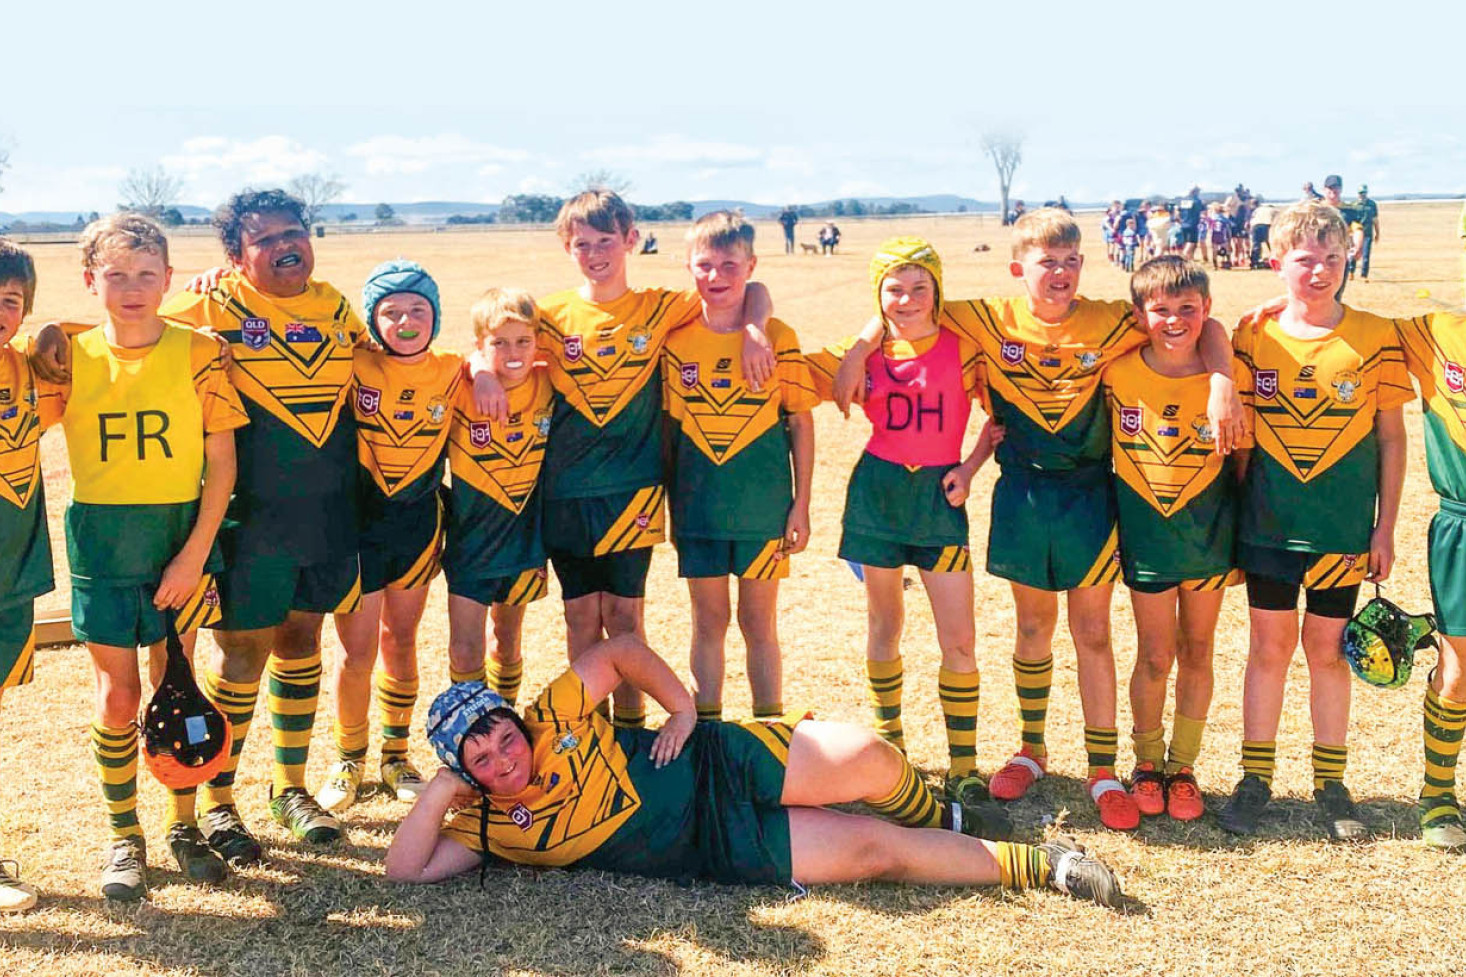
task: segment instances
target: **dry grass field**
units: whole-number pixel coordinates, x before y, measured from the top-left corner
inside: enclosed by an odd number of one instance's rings
[[[162,789],[140,774],[142,815],[153,842],[152,899],[137,910],[111,910],[95,891],[105,822],[87,745],[92,686],[87,655],[80,647],[40,652],[36,683],[6,695],[0,725],[0,855],[19,859],[44,896],[36,911],[0,921],[0,975],[143,974],[268,975],[684,973],[894,975],[935,973],[1364,975],[1458,973],[1466,956],[1466,859],[1422,849],[1412,806],[1421,775],[1420,708],[1424,671],[1404,690],[1383,693],[1356,684],[1349,782],[1380,832],[1372,845],[1331,847],[1311,822],[1305,668],[1295,661],[1279,745],[1278,797],[1261,838],[1238,843],[1207,819],[1185,828],[1157,818],[1129,837],[1103,830],[1083,789],[1084,760],[1072,649],[1061,625],[1049,726],[1052,772],[1014,812],[1030,836],[1056,817],[1119,871],[1132,903],[1117,914],[1048,894],[861,886],[822,888],[795,902],[779,889],[676,885],[593,873],[507,871],[416,890],[385,884],[381,859],[404,806],[374,793],[347,815],[348,843],[328,852],[297,844],[267,818],[268,730],[257,722],[239,772],[240,809],[268,847],[268,862],[214,890],[182,884],[161,840]],[[866,436],[866,422],[819,409],[813,542],[783,590],[786,703],[812,705],[823,717],[865,722],[863,590],[835,555],[845,480]],[[1010,294],[1005,232],[992,218],[962,217],[848,223],[838,256],[782,255],[777,225],[761,225],[761,277],[807,349],[838,338],[872,311],[865,260],[878,240],[895,232],[928,235],[945,257],[948,296]],[[422,261],[443,285],[447,346],[468,346],[467,308],[485,285],[514,283],[542,294],[572,284],[574,268],[547,230],[328,237],[317,242],[317,274],[354,297],[373,264],[397,254]],[[1384,206],[1373,281],[1349,286],[1348,301],[1379,312],[1400,314],[1461,304],[1457,205]],[[978,572],[978,656],[984,677],[978,763],[990,772],[1015,748],[1017,715],[1009,665],[1013,630],[1007,585]],[[1238,775],[1241,676],[1247,648],[1245,597],[1228,594],[1218,635],[1216,697],[1198,776],[1214,810]],[[938,655],[920,587],[912,590],[905,635],[907,740],[917,765],[940,772],[946,750],[935,688]],[[1418,406],[1408,406],[1409,472],[1390,594],[1413,611],[1429,609],[1424,530],[1437,504],[1426,477]],[[646,626],[654,646],[685,676],[689,629],[687,599],[667,548],[653,561]],[[35,320],[96,317],[71,245],[36,245],[41,281]],[[435,586],[420,641],[424,694],[411,748],[425,772],[436,766],[420,731],[427,700],[447,683],[446,618],[441,579]],[[528,615],[526,694],[531,694],[564,666],[563,629],[554,588]],[[1227,322],[1280,288],[1272,273],[1232,271],[1214,276],[1215,315]],[[665,254],[633,259],[632,282],[683,287],[678,227],[660,229]],[[1096,217],[1087,217],[1086,295],[1115,298],[1127,295],[1124,276],[1103,261]],[[59,543],[67,464],[59,435],[45,452],[52,527]],[[214,240],[194,237],[175,241],[176,282],[220,260]],[[1119,672],[1128,677],[1135,646],[1127,593],[1116,588],[1113,627]],[[749,706],[738,635],[729,636],[727,713],[737,715]],[[994,471],[985,468],[973,488],[972,531],[979,571]],[[329,694],[323,696],[310,768],[317,782],[331,754]],[[1122,766],[1128,770],[1128,710],[1121,702]],[[42,606],[65,606],[64,584]]]

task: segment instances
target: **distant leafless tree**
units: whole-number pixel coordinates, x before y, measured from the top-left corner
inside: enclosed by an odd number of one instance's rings
[[[135,168],[131,169],[118,187],[122,198],[121,208],[156,217],[175,204],[184,187],[182,179],[168,173],[162,166],[158,165],[150,168]]]
[[[315,223],[323,207],[339,198],[347,187],[337,176],[318,173],[311,173],[299,176],[291,180],[288,186],[289,192],[298,197],[306,204],[308,223]]]
[[[607,169],[596,169],[579,174],[572,183],[571,193],[575,194],[589,190],[608,190],[623,196],[633,188],[633,182],[624,175]]]
[[[4,174],[10,164],[10,156],[8,147],[0,145],[0,179],[3,179]],[[3,183],[0,183],[0,192],[3,192]]]
[[[1014,174],[1022,159],[1022,136],[1011,132],[991,131],[982,135],[981,144],[983,152],[989,156],[996,168],[1000,184],[1001,206],[1002,219],[1006,221],[1009,210],[1009,197]]]

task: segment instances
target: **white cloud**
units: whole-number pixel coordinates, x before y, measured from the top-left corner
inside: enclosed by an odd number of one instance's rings
[[[181,152],[163,156],[160,162],[165,169],[181,176],[192,185],[281,184],[294,177],[324,168],[329,160],[325,154],[283,135],[269,135],[252,140],[234,140],[211,136],[195,137],[184,141]]]
[[[348,147],[345,151],[347,155],[363,159],[366,172],[373,175],[417,174],[435,166],[446,164],[476,164],[485,165],[528,161],[530,155],[524,151],[471,140],[461,135],[452,133],[415,138],[391,135],[376,136]]]
[[[520,181],[517,188],[517,192],[523,194],[556,194],[560,189],[558,185],[552,181],[536,176],[528,176]]]
[[[779,172],[788,172],[807,177],[815,176],[817,166],[813,156],[807,149],[791,146],[775,146],[770,149],[765,163],[769,170]]]
[[[653,137],[645,143],[595,148],[582,153],[582,157],[589,161],[603,164],[624,166],[642,163],[662,163],[678,165],[701,165],[734,166],[755,164],[763,158],[763,152],[756,147],[730,142],[691,140],[681,135],[662,135]]]

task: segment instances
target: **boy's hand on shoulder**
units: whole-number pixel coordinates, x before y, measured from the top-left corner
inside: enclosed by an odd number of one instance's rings
[[[781,559],[804,551],[808,545],[810,532],[810,514],[807,506],[796,505],[792,507],[786,522],[786,527],[781,548]]]
[[[742,351],[744,379],[753,391],[758,392],[773,378],[777,362],[777,358],[767,334],[762,330],[750,324],[744,327]]]
[[[656,768],[660,769],[678,757],[697,723],[697,716],[695,710],[673,712],[657,735],[649,754]]]
[[[1393,532],[1389,527],[1376,526],[1372,533],[1369,556],[1369,563],[1367,581],[1375,583],[1383,582],[1390,576],[1395,558]]]
[[[942,487],[946,500],[950,506],[956,508],[964,505],[970,492],[970,484],[975,472],[965,464],[959,464],[944,475],[942,482]]]
[[[197,294],[206,294],[216,288],[221,280],[229,271],[227,267],[216,266],[194,276],[185,284],[185,290]]]
[[[1234,380],[1222,374],[1212,374],[1210,391],[1207,406],[1207,416],[1214,435],[1214,450],[1218,455],[1227,456],[1242,442],[1246,432],[1246,422],[1245,413]]]
[[[492,371],[489,361],[476,349],[470,356],[466,365],[472,379],[472,397],[476,411],[498,424],[506,424],[508,419],[508,395],[504,388]]]
[[[219,352],[221,364],[227,371],[233,365],[232,347],[226,339],[212,328],[207,326],[203,326],[196,329],[198,333],[215,341],[219,346]]]
[[[172,609],[181,609],[197,589],[203,574],[203,561],[192,557],[186,553],[179,553],[168,564],[164,570],[153,599],[154,606],[159,610]]]
[[[69,383],[71,377],[70,344],[65,332],[59,323],[52,321],[42,325],[33,339],[29,356],[30,366],[38,378],[46,382],[57,384]]]
[[[1267,300],[1244,313],[1240,319],[1237,328],[1251,327],[1267,319],[1279,317],[1287,306],[1287,295],[1279,295]]]

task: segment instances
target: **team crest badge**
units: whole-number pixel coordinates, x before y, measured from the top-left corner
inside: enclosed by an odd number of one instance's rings
[[[470,423],[469,430],[469,437],[471,445],[476,448],[483,448],[489,445],[491,440],[491,425],[489,421],[475,421]]]
[[[249,349],[257,351],[263,349],[269,345],[270,339],[269,319],[252,317],[243,319],[241,323],[241,338],[244,345]]]
[[[1017,365],[1023,361],[1026,351],[1025,343],[1003,340],[1000,346],[1000,354],[1003,361],[1011,365]]]
[[[1081,367],[1086,370],[1091,369],[1096,365],[1101,357],[1101,352],[1093,350],[1083,350],[1075,354],[1078,361]]]
[[[680,369],[680,376],[682,385],[686,388],[691,389],[696,387],[699,381],[700,367],[699,363],[684,363]]]
[[[1274,369],[1259,370],[1254,370],[1254,382],[1255,392],[1257,396],[1267,400],[1274,400],[1278,391],[1278,371]]]
[[[1444,378],[1448,390],[1454,393],[1462,393],[1466,388],[1466,371],[1461,364],[1451,361],[1447,361],[1444,366]]]
[[[558,755],[576,749],[580,742],[579,738],[572,732],[568,732],[553,744],[553,752]]]
[[[635,516],[635,523],[640,530],[646,530],[650,524],[650,515],[643,513]]]
[[[1362,382],[1362,378],[1358,373],[1351,371],[1345,371],[1336,375],[1331,384],[1335,391],[1335,398],[1342,404],[1348,404],[1354,401]]]
[[[367,417],[376,416],[380,410],[382,396],[380,390],[369,386],[358,386],[356,402],[358,412],[363,416]]]
[[[522,803],[516,803],[508,812],[508,816],[511,822],[523,831],[528,831],[534,821],[534,816],[532,811]]]
[[[333,332],[333,337],[337,345],[344,348],[349,348],[352,344],[350,337],[344,328],[337,326]]]
[[[434,397],[429,403],[427,409],[428,416],[433,424],[441,424],[446,416],[447,405],[445,400],[441,397]]]
[[[1196,435],[1197,441],[1201,443],[1212,443],[1215,439],[1214,433],[1208,419],[1203,415],[1199,415],[1192,421],[1191,426]]]
[[[651,331],[647,325],[640,325],[628,333],[628,342],[633,352],[638,355],[643,355],[647,352],[650,343]]]
[[[1120,428],[1123,433],[1130,436],[1138,435],[1142,428],[1142,409],[1138,407],[1120,407]]]
[[[577,335],[568,335],[563,337],[563,353],[567,362],[576,362],[580,360],[583,355],[584,350],[583,343],[583,338]]]
[[[216,586],[211,585],[206,590],[202,599],[204,605],[210,607],[218,607],[220,603],[220,598],[218,590]]]
[[[550,432],[551,422],[551,412],[548,410],[541,410],[534,415],[534,425],[537,432],[541,437],[547,437]]]

